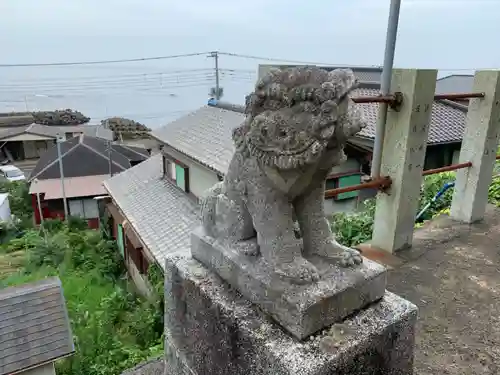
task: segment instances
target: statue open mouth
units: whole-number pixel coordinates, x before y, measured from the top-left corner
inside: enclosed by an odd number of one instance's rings
[[[312,138],[306,143],[297,148],[287,149],[280,148],[277,144],[275,147],[257,145],[249,138],[247,145],[250,153],[259,159],[262,163],[264,165],[282,170],[292,169],[316,163],[321,156],[328,143],[326,140],[322,141]]]

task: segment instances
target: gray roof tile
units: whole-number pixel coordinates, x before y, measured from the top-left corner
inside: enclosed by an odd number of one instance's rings
[[[161,128],[153,131],[152,136],[163,142],[168,143],[170,146],[214,170],[222,173],[226,173],[234,149],[231,136],[232,130],[243,122],[245,114],[215,107],[205,106],[172,122]]]
[[[184,248],[190,248],[190,235],[193,229],[199,225],[198,204],[189,198],[185,193],[168,181],[162,178],[162,157],[160,153],[149,159],[105,181],[104,185],[107,190],[141,239],[160,265],[164,268],[164,262],[167,254],[172,254]]]
[[[74,353],[74,345],[60,280],[56,278],[48,278],[37,282],[0,290],[0,375],[11,374],[52,361]]]
[[[434,101],[432,108],[432,114],[428,140],[428,144],[433,144],[453,142],[461,142],[465,126],[466,116],[466,111],[456,108],[441,101]],[[367,127],[360,132],[357,136],[373,139],[375,136],[375,131],[378,112],[378,104],[374,103],[368,104],[359,104],[364,117],[368,123]],[[379,91],[375,89],[361,89],[356,89],[352,96],[374,96],[379,94]]]

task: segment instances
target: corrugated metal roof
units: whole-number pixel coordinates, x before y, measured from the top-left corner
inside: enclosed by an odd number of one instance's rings
[[[158,154],[139,164],[103,182],[105,187],[134,230],[144,243],[160,265],[164,268],[166,255],[171,254],[190,247],[190,235],[193,229],[199,225],[199,208],[197,204],[176,186],[163,178],[162,163],[162,155]]]
[[[66,198],[86,197],[95,196],[106,194],[103,184],[103,181],[109,178],[109,175],[96,175],[92,176],[72,177],[64,179],[65,194]],[[29,189],[30,194],[44,193],[44,200],[60,199],[63,197],[61,179],[51,179],[39,180],[37,179],[32,182]]]
[[[60,280],[56,278],[48,278],[37,282],[0,290],[0,375],[13,374],[40,365],[74,353],[74,345]]]

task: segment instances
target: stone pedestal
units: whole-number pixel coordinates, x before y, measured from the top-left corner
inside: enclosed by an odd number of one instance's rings
[[[331,375],[335,374],[378,375],[413,375],[414,330],[417,314],[416,306],[387,291],[383,298],[344,320],[341,324],[335,324],[301,342],[285,331],[266,314],[233,289],[212,272],[187,255],[167,259],[165,285],[165,344],[166,366],[165,375]]]
[[[272,317],[287,331],[299,339],[303,339],[378,300],[384,295],[386,284],[386,268],[368,259],[362,264],[353,268],[343,268],[332,262],[320,257],[309,258],[319,271],[321,278],[319,282],[305,285],[298,285],[279,277],[261,257],[248,256],[228,246],[224,246],[207,235],[199,228],[192,233],[191,250],[192,256],[211,269],[246,298]]]

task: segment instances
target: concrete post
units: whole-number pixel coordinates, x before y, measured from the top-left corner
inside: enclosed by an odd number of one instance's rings
[[[484,217],[488,198],[488,191],[492,176],[498,144],[500,125],[500,71],[477,71],[474,80],[473,92],[485,92],[485,97],[470,100],[465,129],[460,154],[459,163],[472,161],[472,167],[457,171],[455,186],[450,215],[455,220],[470,223],[480,220]]]
[[[392,185],[387,193],[379,193],[377,197],[375,218],[371,245],[389,252],[393,252],[411,246],[413,235],[415,217],[418,208],[429,126],[430,122],[437,75],[437,70],[396,69],[393,73],[391,88],[391,93],[398,92],[403,92],[403,104],[398,112],[389,109],[387,116],[382,156],[381,175],[391,177]]]

